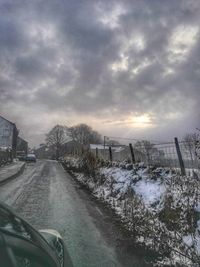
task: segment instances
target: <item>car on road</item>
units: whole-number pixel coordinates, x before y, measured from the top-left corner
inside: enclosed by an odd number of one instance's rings
[[[38,231],[29,224],[24,220],[18,216],[5,204],[0,202],[0,266],[5,267],[60,267],[73,266],[71,262],[68,261],[68,256],[66,248],[62,238],[59,233],[55,230],[51,229],[47,229]]]
[[[26,157],[26,161],[29,162],[36,162],[36,158],[35,154],[28,154]]]

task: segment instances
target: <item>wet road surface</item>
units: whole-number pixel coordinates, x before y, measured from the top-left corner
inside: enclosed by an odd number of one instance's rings
[[[141,260],[134,255],[134,251],[128,251],[122,242],[118,242],[121,237],[115,226],[111,221],[102,208],[92,198],[89,194],[82,189],[76,181],[64,170],[60,164],[55,161],[46,160],[42,161],[38,160],[37,163],[31,163],[27,164],[24,173],[15,179],[0,187],[0,200],[13,207],[17,213],[32,224],[36,229],[52,228],[58,230],[61,234],[64,240],[74,267],[110,267],[114,266],[121,267],[139,267],[146,266]]]

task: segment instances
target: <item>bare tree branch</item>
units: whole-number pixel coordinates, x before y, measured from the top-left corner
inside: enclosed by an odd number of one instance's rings
[[[52,147],[56,152],[56,159],[58,159],[60,155],[61,146],[69,139],[68,132],[68,128],[60,125],[55,125],[46,136],[46,141],[47,145]]]

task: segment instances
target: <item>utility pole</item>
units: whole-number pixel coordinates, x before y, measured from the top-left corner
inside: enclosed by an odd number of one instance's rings
[[[104,160],[105,158],[105,144],[106,136],[104,136]]]

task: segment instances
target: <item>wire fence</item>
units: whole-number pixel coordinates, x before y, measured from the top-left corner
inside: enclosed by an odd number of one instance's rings
[[[199,157],[197,154],[197,150],[198,146],[196,141],[178,141],[178,138],[173,142],[161,142],[142,140],[130,139],[124,138],[115,139],[108,137],[104,137],[104,145],[91,145],[90,148],[97,158],[101,158],[105,160],[112,161],[127,161],[135,163],[140,162],[144,162],[148,166],[168,167],[174,169],[181,170],[182,175],[183,174],[191,175],[195,172],[199,172],[200,168],[200,162]]]

